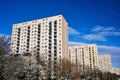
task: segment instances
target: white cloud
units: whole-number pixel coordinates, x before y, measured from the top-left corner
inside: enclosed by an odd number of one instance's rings
[[[97,32],[103,30],[104,27],[97,25],[99,26],[95,26],[92,30],[93,32]]]
[[[100,32],[99,34],[103,35],[104,36],[120,36],[120,32]]]
[[[99,26],[95,26],[92,30],[92,32],[100,34],[104,36],[120,36],[120,32],[115,30],[118,30],[113,27],[106,27],[98,25]]]
[[[82,38],[89,40],[103,41],[107,41],[107,37],[112,36],[120,36],[120,32],[118,31],[119,29],[112,27],[106,27],[98,25],[99,26],[96,26],[91,30],[93,34],[88,34],[83,36],[85,37]]]
[[[106,38],[103,36],[99,34],[89,34],[87,35],[86,36],[85,34],[84,39],[91,40],[104,41],[106,41]]]
[[[70,47],[71,46],[83,45],[84,45],[88,43],[76,42],[69,41],[68,43]]]
[[[69,35],[73,35],[80,34],[78,31],[70,27],[68,27],[68,31]]]
[[[94,32],[107,32],[115,30],[113,27],[106,27],[98,25],[96,26],[91,30]]]
[[[110,53],[114,55],[115,54],[119,54],[120,57],[120,47],[112,46],[99,45],[98,48],[100,53]]]

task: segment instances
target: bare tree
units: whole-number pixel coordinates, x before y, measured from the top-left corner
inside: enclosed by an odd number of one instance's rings
[[[54,66],[54,70],[57,72],[55,72],[56,76],[56,79],[66,79],[64,78],[68,79],[75,73],[74,68],[75,70],[75,64],[71,63],[70,61],[66,59],[62,59],[61,61],[57,62],[55,68]]]
[[[0,36],[0,56],[3,55],[9,54],[8,53],[10,50],[10,37],[2,36]]]
[[[10,37],[4,36],[0,36],[0,80],[3,80],[4,78],[2,74],[3,74],[4,64],[5,61],[4,60],[5,55],[8,54],[8,53],[10,49]]]

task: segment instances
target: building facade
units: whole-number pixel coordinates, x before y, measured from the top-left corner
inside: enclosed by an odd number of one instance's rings
[[[19,54],[23,55],[25,54],[29,54],[33,55],[37,53],[38,54],[41,56],[45,56],[44,57],[45,60],[49,60],[50,63],[50,65],[52,60],[55,64],[58,61],[60,61],[60,63],[63,58],[67,58],[68,60],[68,24],[64,17],[61,15],[56,15],[58,16],[54,16],[41,19],[25,22],[20,23],[16,24],[13,25],[12,34],[12,39],[11,50],[11,54]],[[51,65],[47,66],[50,67],[51,67]]]
[[[25,22],[17,24],[14,24],[13,26],[12,35],[12,39],[11,52],[12,52],[15,54],[33,53],[31,52],[36,51],[37,53],[44,54],[46,53],[47,57],[52,56],[50,57],[56,56],[60,58],[63,57],[67,57],[68,55],[67,51],[68,43],[68,25],[66,21],[62,15],[57,15],[59,16],[55,16],[41,19]],[[49,52],[49,56],[48,54]]]
[[[78,69],[79,70],[81,70],[79,71],[83,73],[91,70],[95,70],[98,69],[98,52],[97,45],[96,44],[92,44],[90,45],[86,45],[74,46],[70,46],[68,50],[69,54],[69,58],[71,61],[71,62],[75,63],[75,64]]]
[[[111,72],[112,66],[111,60],[111,56],[108,54],[104,55],[99,55],[99,69],[103,72]]]

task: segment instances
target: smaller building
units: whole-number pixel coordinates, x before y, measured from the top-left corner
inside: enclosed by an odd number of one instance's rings
[[[88,71],[94,70],[98,69],[98,49],[96,44],[90,44],[88,45],[73,46],[70,46],[68,51],[69,53],[69,60],[75,64],[76,66],[77,71],[81,70],[79,71],[82,72],[82,74],[84,74],[88,73]]]
[[[106,55],[99,55],[99,69],[103,72],[111,72],[112,66],[111,60],[111,56],[108,54],[104,54]]]
[[[120,68],[114,68],[116,67],[112,68],[111,73],[118,74],[116,75],[120,75]]]

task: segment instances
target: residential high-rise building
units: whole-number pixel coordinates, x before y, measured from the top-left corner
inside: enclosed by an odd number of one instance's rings
[[[83,73],[90,70],[94,70],[98,69],[98,52],[97,45],[95,44],[89,44],[91,45],[86,45],[74,46],[70,46],[68,50],[69,56],[69,60],[70,58],[71,62],[75,63],[78,70],[81,69],[79,70],[83,70],[79,72],[83,72]]]
[[[111,56],[108,54],[104,55],[99,55],[99,69],[103,72],[111,72],[112,66],[111,60]]]
[[[68,58],[68,24],[64,17],[61,15],[56,15],[58,16],[54,16],[41,19],[25,22],[20,23],[16,24],[13,25],[12,34],[12,39],[11,50],[11,54],[18,54],[22,55],[27,54],[32,54],[30,55],[39,54],[41,56],[45,55],[44,56],[44,59],[48,61],[49,61],[48,67],[52,67],[54,68],[57,61],[61,62],[63,58],[69,59]],[[51,72],[54,77],[54,73],[49,71],[48,75],[51,75]],[[53,66],[49,65],[52,62],[54,62]]]
[[[16,24],[13,25],[12,34],[12,39],[11,50],[11,54],[20,54],[22,55],[31,53],[31,55],[34,55],[35,53],[40,54],[40,56],[44,55],[44,58],[47,60],[56,62],[57,61],[61,61],[63,57],[68,59],[68,24],[64,17],[61,15],[56,15],[58,16],[54,16],[41,19],[25,22],[20,23]]]

